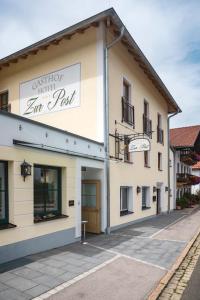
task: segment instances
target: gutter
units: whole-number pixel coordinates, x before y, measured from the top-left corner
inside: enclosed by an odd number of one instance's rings
[[[167,154],[168,170],[168,214],[170,214],[170,194],[171,190],[170,175],[170,119],[175,116],[179,113],[181,113],[181,112],[180,108],[178,111],[169,116],[168,115],[167,123],[168,139],[168,150]]]
[[[109,49],[115,45],[118,41],[120,41],[124,34],[125,28],[123,25],[121,28],[120,35],[114,40],[110,43],[105,46],[104,49],[104,132],[105,162],[105,175],[106,189],[107,209],[107,222],[106,233],[110,235],[110,175],[109,154],[109,62],[108,64],[109,58]]]

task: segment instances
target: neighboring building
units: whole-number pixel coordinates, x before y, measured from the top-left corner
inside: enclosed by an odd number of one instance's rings
[[[81,236],[81,220],[88,220],[87,231],[97,233],[111,230],[168,210],[168,164],[167,160],[168,146],[168,131],[167,124],[168,114],[180,112],[180,109],[159,77],[126,29],[114,10],[109,9],[7,57],[0,61],[0,108],[20,116],[20,122],[16,116],[0,115],[6,119],[4,123],[5,131],[11,122],[14,130],[9,132],[9,145],[0,143],[0,156],[5,179],[8,170],[8,185],[3,185],[1,190],[10,196],[1,202],[1,209],[5,211],[3,207],[6,202],[7,214],[3,224],[13,223],[17,227],[0,232],[0,245],[13,253],[13,245],[17,245],[18,249],[26,248],[31,253],[40,250],[38,241],[42,244],[53,235],[56,243],[46,244],[49,248],[61,245]],[[151,150],[133,154],[128,151],[129,142],[138,133],[150,139]],[[24,160],[32,165],[32,174],[25,182],[20,175],[20,167]],[[106,54],[106,41],[111,42],[120,35],[118,42],[107,50],[108,56]],[[58,129],[62,130],[65,145],[59,141],[56,145]],[[58,213],[50,211],[53,204],[59,209]],[[55,186],[62,181],[58,196]],[[67,234],[63,229],[70,229],[75,235]],[[58,154],[46,152],[49,148],[54,149]],[[59,219],[62,214],[70,216],[66,219]],[[43,133],[42,137],[38,137],[38,127]],[[11,145],[11,140],[18,140],[17,144]],[[22,132],[15,132],[21,124]],[[71,152],[62,150],[72,146]],[[44,126],[52,126],[59,129],[48,128]],[[84,160],[79,160],[82,152]],[[43,204],[42,192],[46,202]],[[83,149],[78,146],[83,142]],[[50,190],[47,182],[51,182]],[[49,176],[47,170],[52,170]],[[71,207],[73,200],[75,205]]]
[[[196,126],[185,127],[179,128],[175,128],[170,130],[170,143],[173,150],[173,155],[171,151],[171,158],[174,162],[174,168],[175,169],[171,168],[171,177],[174,183],[172,187],[174,191],[174,195],[176,195],[176,199],[184,195],[184,193],[192,193],[192,186],[196,185],[200,179],[198,176],[194,176],[192,170],[193,166],[200,160],[200,125]],[[174,209],[176,203],[174,200]]]
[[[192,174],[200,178],[200,162],[196,163],[194,166],[193,164],[192,170]],[[192,193],[195,194],[200,191],[200,181],[199,184],[194,185],[192,188]]]

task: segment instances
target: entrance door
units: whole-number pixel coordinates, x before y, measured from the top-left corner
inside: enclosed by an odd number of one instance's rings
[[[83,180],[82,183],[82,221],[89,221],[86,225],[86,231],[92,233],[97,233],[97,234],[101,232],[101,226],[100,222],[101,218],[100,213],[100,181],[96,180]]]
[[[161,206],[160,208],[161,202],[161,191],[158,187],[157,192],[157,214],[160,214],[161,210]]]

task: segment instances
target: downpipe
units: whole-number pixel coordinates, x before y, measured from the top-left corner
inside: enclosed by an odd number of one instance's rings
[[[167,157],[168,165],[168,213],[169,215],[171,210],[170,203],[170,195],[171,191],[170,174],[170,119],[175,116],[182,111],[180,110],[177,111],[177,112],[169,116],[168,115],[167,126],[168,135],[167,133],[168,139],[167,138],[168,146]]]
[[[109,49],[115,45],[116,43],[120,41],[124,34],[125,29],[124,25],[121,29],[120,34],[119,36],[104,48],[104,89],[105,87],[104,94],[104,134],[105,154],[105,175],[106,189],[107,209],[107,221],[106,234],[110,234],[110,176],[109,155],[109,70],[108,66],[109,56]]]

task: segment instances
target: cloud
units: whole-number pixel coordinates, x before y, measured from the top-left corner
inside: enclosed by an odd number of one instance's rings
[[[3,57],[26,46],[58,31],[109,7],[113,6],[132,35],[142,50],[170,91],[184,112],[172,120],[172,126],[185,126],[200,123],[200,42],[200,28],[199,15],[200,5],[199,1],[193,1],[179,0],[175,1],[159,0],[92,0],[76,0],[72,1],[60,0],[19,0],[1,0],[0,22],[1,34],[0,57]]]

